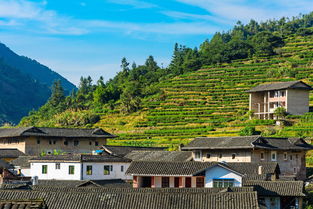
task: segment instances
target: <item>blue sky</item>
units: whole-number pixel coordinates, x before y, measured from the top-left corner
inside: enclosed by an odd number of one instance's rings
[[[160,65],[166,66],[169,62],[172,55],[173,47],[176,42],[192,47],[199,46],[205,39],[209,38],[217,31],[229,30],[239,20],[245,23],[252,19],[259,21],[287,16],[292,17],[300,13],[305,14],[313,10],[313,0],[212,0],[96,0],[0,0],[0,41],[4,43],[17,53],[34,59],[48,66],[68,79],[75,84],[78,84],[80,76],[91,75],[95,81],[102,75],[106,80],[112,78],[120,68],[120,60],[125,56],[129,62],[134,61],[138,64],[142,64],[149,55],[153,55]]]

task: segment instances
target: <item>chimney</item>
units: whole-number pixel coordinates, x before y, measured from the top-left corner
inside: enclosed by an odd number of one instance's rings
[[[262,173],[263,166],[262,168],[261,164],[258,168],[258,175],[261,175]]]
[[[33,185],[38,185],[38,176],[34,176],[31,178],[32,184]]]

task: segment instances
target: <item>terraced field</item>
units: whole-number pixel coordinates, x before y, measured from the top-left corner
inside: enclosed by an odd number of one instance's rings
[[[120,136],[119,138],[109,142],[113,144],[157,146],[168,146],[174,148],[178,145],[187,143],[193,138],[199,136],[229,136],[238,135],[240,130],[244,127],[249,126],[255,126],[257,130],[261,131],[265,134],[286,135],[298,135],[297,129],[301,129],[301,133],[305,136],[313,135],[313,121],[309,121],[301,120],[301,117],[294,117],[290,119],[295,125],[281,128],[270,133],[265,132],[270,128],[277,129],[273,124],[276,123],[272,120],[248,120],[248,103],[249,95],[244,92],[252,87],[263,83],[270,82],[301,80],[311,85],[313,84],[313,36],[307,36],[305,37],[290,37],[287,41],[286,46],[282,48],[277,56],[270,58],[256,58],[249,60],[239,60],[232,63],[215,66],[207,66],[200,70],[180,76],[159,84],[164,93],[158,97],[151,98],[144,102],[144,107],[142,111],[131,115],[125,116],[119,114],[113,115],[103,116],[100,122],[94,126],[99,126]],[[313,105],[313,91],[310,96],[310,100]]]

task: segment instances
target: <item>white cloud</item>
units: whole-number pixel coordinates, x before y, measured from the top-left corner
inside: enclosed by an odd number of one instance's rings
[[[214,16],[235,21],[239,20],[247,22],[251,19],[254,19],[259,21],[264,20],[262,21],[272,18],[279,18],[283,16],[288,16],[288,17],[297,15],[301,12],[306,13],[312,11],[313,7],[312,0],[300,0],[296,1],[292,0],[259,0],[255,1],[241,0],[226,0],[222,1],[210,0],[176,0],[176,1],[187,4],[202,8],[206,10]]]
[[[156,4],[149,3],[144,1],[136,0],[108,0],[108,2],[116,4],[127,5],[132,6],[134,8],[140,9],[144,9],[158,7]]]
[[[189,22],[153,23],[138,23],[113,21],[97,20],[82,20],[60,15],[56,12],[52,10],[46,10],[45,8],[46,2],[35,3],[24,0],[0,0],[0,18],[4,18],[8,21],[0,21],[0,25],[13,26],[19,24],[19,28],[24,25],[23,31],[30,31],[34,33],[73,35],[80,35],[98,32],[121,32],[125,34],[142,33],[173,34],[210,34],[216,31],[218,29],[205,21],[205,18],[200,21]],[[140,1],[134,0],[118,0],[118,2],[128,4],[139,4],[143,7],[153,6],[152,5],[144,4]],[[183,14],[186,16],[192,17],[192,15]],[[177,13],[171,15],[182,15]],[[32,27],[28,27],[31,23]]]

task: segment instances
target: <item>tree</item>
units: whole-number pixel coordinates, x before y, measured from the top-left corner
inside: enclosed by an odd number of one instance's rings
[[[278,119],[284,119],[287,114],[286,109],[283,107],[279,107],[274,110],[274,114],[277,118]]]
[[[61,82],[62,81],[58,80],[54,82],[52,88],[52,92],[51,96],[49,100],[49,102],[51,105],[56,107],[57,106],[63,102],[64,102],[65,97],[64,92],[64,90],[61,84]]]
[[[255,54],[258,56],[270,56],[275,54],[274,49],[274,48],[283,46],[284,42],[283,42],[282,38],[274,35],[270,32],[259,32],[252,38],[251,43],[255,51]]]

